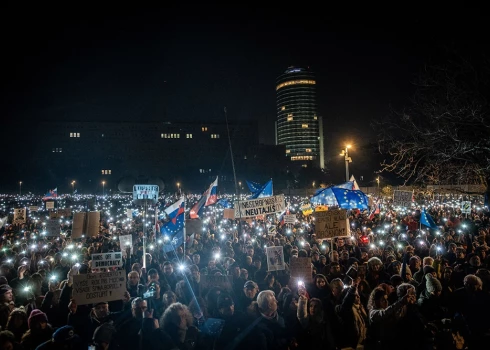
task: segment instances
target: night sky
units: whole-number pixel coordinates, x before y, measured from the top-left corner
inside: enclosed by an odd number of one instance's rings
[[[387,9],[356,14],[325,8],[287,6],[266,10],[259,8],[187,5],[155,9],[83,8],[4,8],[2,12],[3,52],[1,101],[4,119],[17,121],[26,127],[29,120],[166,120],[223,121],[223,106],[227,106],[230,120],[259,120],[260,140],[264,143],[274,143],[275,97],[275,79],[290,65],[310,67],[317,75],[319,115],[325,119],[326,157],[333,160],[328,166],[334,175],[344,173],[338,154],[345,141],[353,142],[353,172],[373,180],[377,164],[368,145],[376,140],[369,124],[372,120],[390,113],[390,107],[399,110],[410,101],[414,88],[411,82],[427,63],[442,61],[447,48],[486,47],[485,22],[478,14],[484,11],[455,9],[451,15],[419,9],[410,11],[400,10],[390,14]]]

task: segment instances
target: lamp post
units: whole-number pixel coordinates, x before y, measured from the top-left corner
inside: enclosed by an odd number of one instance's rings
[[[105,181],[102,181],[103,191],[103,198],[105,195]]]
[[[74,193],[74,189],[75,181],[74,179],[71,183],[72,187],[72,195]]]
[[[180,194],[180,182],[177,182],[178,193]]]
[[[19,196],[21,196],[21,192],[22,182],[21,180],[19,183]]]
[[[349,181],[349,163],[353,162],[352,161],[351,157],[349,157],[348,149],[352,147],[351,146],[350,144],[345,146],[345,149],[342,150],[340,155],[343,156],[344,156],[345,165],[346,181]]]
[[[380,179],[379,175],[376,179],[377,185],[377,187],[378,197],[380,193],[379,186],[380,188]]]

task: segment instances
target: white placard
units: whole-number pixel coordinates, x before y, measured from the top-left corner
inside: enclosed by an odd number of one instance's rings
[[[124,257],[126,256],[126,250],[128,246],[131,248],[131,254],[133,254],[133,248],[132,239],[132,235],[121,235],[123,236],[119,236],[120,243],[120,247],[121,251],[122,252]]]
[[[469,201],[463,201],[461,204],[461,212],[464,214],[470,214],[471,212],[471,202]]]
[[[73,276],[73,284],[72,297],[76,302],[79,305],[91,304],[99,302],[106,302],[116,300],[122,300],[126,291],[126,272],[122,270],[112,272],[81,274]]]
[[[151,201],[155,203],[158,201],[159,195],[159,186],[155,185],[134,185],[133,188],[133,200],[147,200]]]
[[[295,224],[296,220],[296,215],[292,214],[288,215],[286,215],[284,216],[284,220],[285,224]]]
[[[393,200],[393,205],[396,206],[409,208],[412,204],[413,193],[410,191],[404,191],[396,190],[394,191]]]
[[[268,269],[268,271],[276,271],[285,270],[285,264],[283,251],[283,247],[281,246],[274,246],[272,247],[267,247],[266,250]]]
[[[107,252],[109,253],[104,253],[92,254],[92,259],[91,268],[94,269],[110,268],[117,267],[117,268],[122,267],[122,252]]]
[[[54,209],[54,201],[47,201],[45,204],[47,210],[52,209]]]
[[[282,213],[285,208],[285,201],[284,196],[282,193],[281,195],[266,197],[255,199],[243,201],[235,201],[235,217],[238,218],[254,217],[260,215],[264,215],[278,213]]]
[[[127,208],[126,213],[128,219],[132,219],[132,209],[128,209]]]

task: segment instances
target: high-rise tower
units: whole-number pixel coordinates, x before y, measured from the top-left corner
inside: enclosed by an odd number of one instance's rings
[[[303,68],[289,67],[285,72],[277,78],[276,85],[277,114],[276,127],[276,144],[286,146],[286,155],[291,161],[296,162],[305,167],[311,164],[317,167],[324,168],[323,134],[321,118],[317,115],[316,92],[316,81],[313,72]]]

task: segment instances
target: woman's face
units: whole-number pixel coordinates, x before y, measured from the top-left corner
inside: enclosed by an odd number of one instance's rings
[[[386,309],[388,306],[388,297],[386,294],[376,302],[376,306],[381,309]]]
[[[317,278],[316,281],[316,285],[318,289],[324,289],[326,285],[326,281],[322,278]]]
[[[309,311],[310,315],[318,315],[322,312],[320,304],[316,302],[311,302],[309,307]]]

